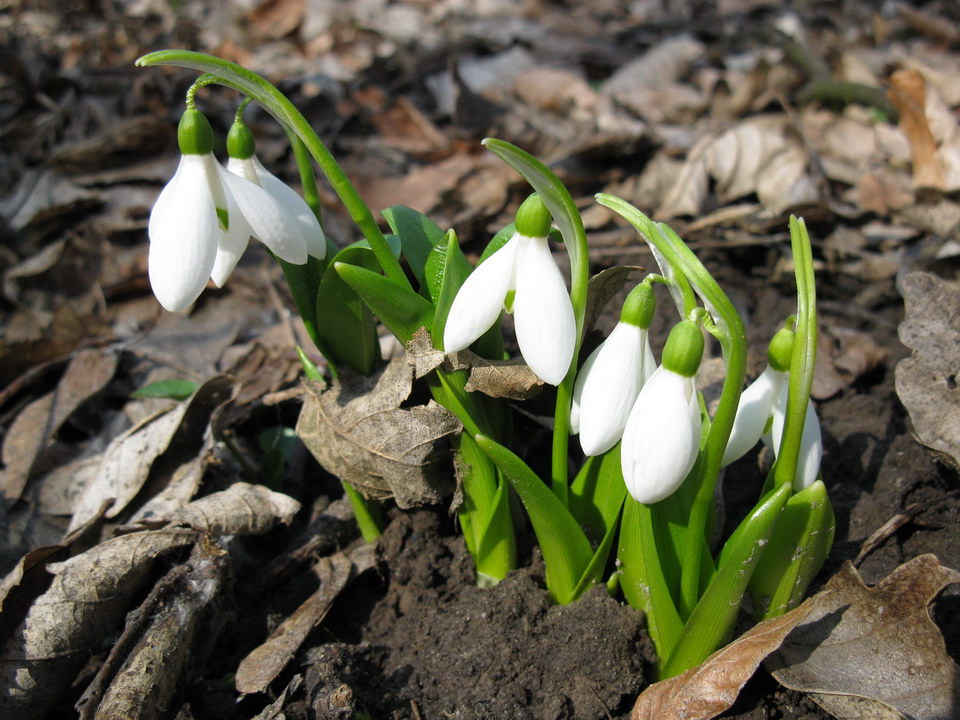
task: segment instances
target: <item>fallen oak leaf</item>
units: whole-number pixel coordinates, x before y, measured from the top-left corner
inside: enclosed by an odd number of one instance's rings
[[[762,622],[728,645],[715,652],[702,663],[677,676],[652,684],[639,696],[631,712],[630,720],[663,720],[669,718],[682,718],[686,720],[708,720],[717,716],[733,705],[742,687],[752,676],[765,657],[777,649],[790,632],[809,615],[813,605],[809,599],[786,614]]]
[[[914,720],[950,720],[960,706],[960,669],[946,652],[943,636],[929,615],[928,604],[948,585],[960,582],[960,572],[941,565],[935,555],[925,554],[903,564],[873,587],[867,587],[849,561],[813,599],[813,609],[764,665],[783,686],[811,694],[812,699],[836,717],[848,720],[881,720],[908,717]]]
[[[925,83],[923,77],[917,70],[905,69],[894,72],[890,78],[890,89],[886,95],[899,112],[899,127],[910,143],[915,188],[933,188],[943,190],[945,186],[943,174],[937,155],[937,147],[931,131],[925,109]]]
[[[460,423],[449,411],[432,401],[427,406],[401,407],[412,391],[413,372],[404,358],[395,358],[376,375],[366,377],[344,370],[326,391],[315,383],[307,383],[303,406],[295,431],[317,460],[327,471],[355,487],[366,496],[377,498],[394,497],[401,508],[436,503],[453,492],[453,474],[444,466],[443,444],[461,429]]]

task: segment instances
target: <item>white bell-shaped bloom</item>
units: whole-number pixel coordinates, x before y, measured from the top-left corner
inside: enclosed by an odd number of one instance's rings
[[[819,420],[812,401],[808,399],[804,420],[796,471],[794,478],[794,490],[797,492],[807,487],[817,480],[819,474],[822,455],[822,438]],[[772,413],[771,439],[775,456],[778,456],[784,427],[788,390],[788,382],[783,382],[773,406]]]
[[[546,236],[530,237],[516,232],[509,241],[478,266],[461,287],[449,311],[444,330],[444,351],[455,352],[467,348],[496,322],[510,292],[514,292],[512,307],[518,344],[523,358],[532,371],[546,382],[557,386],[565,377],[572,361],[576,334],[576,325],[572,306],[563,277],[551,255]]]
[[[645,329],[621,320],[604,342],[593,351],[580,370],[575,383],[570,418],[571,434],[579,433],[581,446],[587,456],[602,454],[613,447],[621,438],[633,405],[645,382],[657,367]]]
[[[768,365],[762,374],[742,392],[736,414],[721,465],[725,466],[735,461],[747,453],[760,440],[771,417],[774,404],[784,383],[786,373],[774,369]]]
[[[636,501],[647,504],[661,501],[676,491],[695,464],[698,454],[702,428],[699,404],[695,386],[695,377],[686,377],[661,365],[653,374],[641,389],[627,420],[623,435],[621,449],[621,467],[628,491]]]
[[[307,254],[322,260],[326,255],[326,245],[325,236],[319,221],[305,201],[299,194],[265,168],[254,154],[253,156],[243,159],[230,157],[226,168],[231,172],[241,176],[260,186],[270,194],[283,210],[296,222],[306,246]]]

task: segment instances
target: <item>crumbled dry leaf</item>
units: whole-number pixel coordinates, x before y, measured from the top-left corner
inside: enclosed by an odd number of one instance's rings
[[[402,177],[371,177],[361,181],[360,189],[367,203],[372,207],[383,208],[399,205],[404,205],[428,214],[437,206],[444,194],[455,189],[467,174],[473,170],[477,162],[474,157],[466,153],[457,153],[438,163],[416,167]]]
[[[704,45],[689,35],[680,35],[657,43],[652,49],[640,57],[620,67],[604,84],[602,90],[604,94],[616,97],[619,93],[629,93],[632,89],[642,87],[660,87],[674,83],[684,75],[692,62],[703,55],[706,49]]]
[[[638,697],[630,716],[630,720],[660,720],[666,718],[683,718],[687,720],[708,720],[727,710],[735,701],[742,687],[752,676],[764,658],[777,649],[792,630],[807,617],[814,606],[807,600],[797,608],[779,617],[762,622],[728,645],[714,653],[701,664],[677,676],[651,685]]]
[[[326,392],[315,384],[307,383],[304,404],[297,426],[297,433],[314,456],[327,471],[350,483],[367,496],[381,498],[393,496],[401,508],[438,502],[453,491],[454,479],[440,451],[449,437],[460,430],[460,424],[451,413],[432,401],[427,405],[405,409],[400,406],[409,397],[414,373],[403,358],[395,358],[375,376],[365,377],[344,371]]]
[[[306,10],[306,0],[263,0],[249,13],[247,17],[251,34],[260,39],[277,40],[293,32],[302,21]]]
[[[226,489],[198,499],[165,516],[153,516],[141,522],[144,526],[155,527],[160,525],[183,526],[214,535],[240,535],[261,534],[269,531],[278,524],[289,525],[300,508],[300,503],[287,495],[272,491],[261,485],[237,482]]]
[[[956,707],[960,707],[960,669],[946,652],[943,636],[929,615],[928,604],[948,585],[960,582],[960,572],[942,566],[935,556],[927,554],[903,564],[872,588],[866,586],[849,561],[828,583],[824,591],[815,596],[813,610],[764,664],[784,686],[812,694],[813,699],[838,718],[857,720],[910,717],[919,720],[946,720],[955,716]]]
[[[520,358],[498,361],[488,360],[468,350],[447,354],[434,348],[429,334],[425,328],[419,328],[406,348],[406,357],[414,372],[415,378],[421,378],[442,365],[447,371],[469,370],[469,375],[464,389],[469,392],[481,392],[489,396],[519,400],[527,400],[539,394],[544,384]]]
[[[133,717],[142,720],[161,720],[178,707],[178,700],[188,679],[194,676],[215,643],[222,618],[220,595],[230,567],[229,554],[211,542],[202,540],[195,545],[187,562],[174,567],[154,587],[147,599],[128,617],[123,633],[114,644],[108,657],[76,705],[81,720],[128,720]]]
[[[172,410],[149,417],[126,432],[115,438],[103,454],[101,467],[98,476],[86,489],[72,517],[68,533],[83,525],[99,512],[105,500],[112,498],[113,502],[107,511],[107,517],[116,517],[134,499],[146,482],[156,461],[170,448],[177,450],[178,439],[187,447],[201,443],[212,414],[219,406],[228,401],[235,390],[233,381],[225,376],[216,376],[205,382],[188,400],[179,404]]]
[[[350,559],[341,552],[330,557],[320,559],[315,570],[320,579],[320,587],[271,633],[266,642],[255,649],[242,660],[235,674],[235,686],[238,692],[245,694],[263,692],[290,661],[310,632],[321,622],[340,593],[346,586],[354,570],[354,566]]]
[[[87,661],[91,652],[100,646],[104,637],[114,631],[149,578],[154,561],[167,554],[190,545],[197,539],[197,533],[189,530],[161,530],[127,535],[104,542],[83,553],[63,562],[48,565],[46,570],[54,576],[49,588],[33,602],[17,628],[0,649],[0,715],[28,720],[43,717],[49,708],[69,686],[75,674]]]
[[[8,503],[14,502],[20,498],[38,456],[69,417],[82,403],[101,390],[112,378],[117,368],[118,354],[110,350],[85,349],[77,352],[71,360],[55,391],[42,397],[28,405],[12,424],[3,443],[2,456],[5,467],[3,474],[3,486],[4,496]]]
[[[899,125],[911,145],[914,184],[918,188],[929,188],[944,189],[945,185],[942,169],[938,161],[936,144],[930,129],[925,111],[925,84],[922,76],[917,70],[898,70],[890,78],[890,89],[887,95],[900,114]]]
[[[960,390],[957,386],[957,348],[960,344],[960,289],[932,274],[914,271],[904,278],[905,318],[899,327],[899,335],[902,342],[914,351],[911,357],[901,360],[896,367],[895,380],[897,394],[909,413],[917,436],[922,443],[935,451],[955,467],[960,467]]]

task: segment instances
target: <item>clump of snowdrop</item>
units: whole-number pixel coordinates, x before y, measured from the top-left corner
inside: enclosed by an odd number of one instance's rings
[[[218,286],[222,286],[234,268],[252,236],[262,241],[281,259],[294,264],[304,264],[308,258],[307,244],[297,218],[270,193],[257,183],[225,170],[213,155],[214,138],[212,129],[204,114],[189,106],[178,125],[178,141],[182,155],[176,174],[162,191],[151,212],[148,228],[150,243],[148,269],[151,285],[158,300],[165,309],[174,312],[185,310],[197,299],[210,279]]]
[[[655,298],[652,286],[646,282],[639,285],[630,292],[623,306],[619,322],[605,341],[592,352],[580,370],[575,384],[570,419],[571,434],[579,434],[581,447],[588,457],[604,453],[620,441],[632,407],[645,382],[654,372],[656,364],[648,338],[648,330],[655,308]]]
[[[551,219],[548,211],[537,194],[533,194],[521,205],[516,214],[515,231],[511,238],[476,268],[459,289],[446,320],[443,342],[445,352],[455,352],[467,348],[495,323],[503,309],[514,314],[516,337],[523,358],[532,371],[546,383],[557,385],[565,378],[572,361],[576,339],[576,325],[573,308],[563,277],[550,252],[548,241]]]
[[[702,428],[699,401],[695,385],[704,347],[702,332],[697,324],[683,319],[671,331],[663,351],[662,363],[640,390],[624,428],[621,451],[621,469],[630,495],[638,502],[648,504],[663,500],[677,490],[694,465],[698,455]]]

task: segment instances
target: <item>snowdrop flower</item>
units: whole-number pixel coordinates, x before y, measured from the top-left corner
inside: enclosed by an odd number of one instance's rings
[[[580,370],[575,383],[570,418],[571,434],[579,433],[581,446],[587,456],[603,454],[621,439],[630,412],[643,385],[657,367],[646,335],[655,309],[654,291],[647,282],[635,287],[628,296],[622,309],[620,321],[605,341],[593,351]]]
[[[743,456],[761,439],[772,446],[775,456],[779,453],[789,388],[788,374],[794,339],[794,331],[784,327],[773,338],[768,349],[768,366],[760,376],[742,393],[734,422],[721,465],[725,466]],[[818,477],[822,452],[822,441],[819,423],[812,401],[808,400],[794,484],[797,492],[813,483]]]
[[[283,259],[294,264],[304,264],[307,259],[305,241],[295,222],[263,188],[224,170],[213,155],[213,131],[205,117],[193,108],[187,108],[178,127],[178,140],[182,155],[176,174],[161,192],[151,212],[148,228],[149,243],[148,272],[154,293],[163,307],[172,312],[184,310],[198,298],[212,274],[216,284],[221,285],[236,264],[251,235],[261,240]]]
[[[628,491],[636,501],[647,504],[658,502],[676,491],[695,464],[698,455],[702,428],[699,403],[695,383],[704,345],[702,334],[697,324],[684,319],[672,329],[663,352],[663,362],[640,390],[626,423],[621,444],[621,467]]]
[[[519,208],[516,217],[516,231],[509,241],[478,266],[461,287],[449,311],[445,326],[443,343],[446,353],[466,349],[494,324],[503,308],[514,313],[517,340],[524,360],[535,374],[549,384],[558,385],[568,373],[573,356],[576,333],[574,312],[564,280],[549,250],[547,239],[550,223],[550,215],[539,196],[533,193]]]

